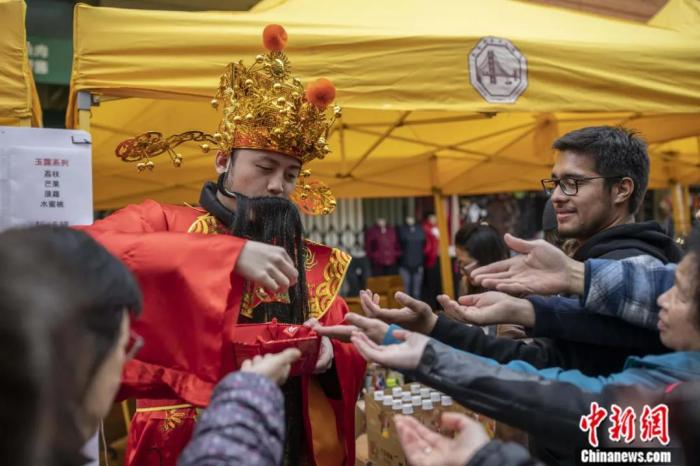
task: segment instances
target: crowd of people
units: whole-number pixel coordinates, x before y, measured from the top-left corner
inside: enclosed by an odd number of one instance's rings
[[[453,397],[467,408],[528,433],[529,447],[488,437],[474,420],[456,413],[444,414],[440,433],[409,417],[397,416],[393,422],[411,465],[570,464],[595,435],[602,445],[617,445],[603,423],[584,424],[593,404],[613,414],[616,407],[668,406],[668,430],[624,446],[675,448],[677,463],[698,464],[700,345],[700,230],[694,230],[685,243],[685,253],[655,222],[634,222],[648,185],[649,161],[644,141],[632,131],[616,127],[587,127],[568,133],[553,143],[558,154],[550,179],[541,180],[555,213],[557,238],[568,242],[567,252],[544,240],[526,241],[507,235],[504,242],[485,224],[458,233],[457,250],[464,277],[460,297],[436,296],[442,310],[399,291],[395,297],[401,308],[385,309],[371,289],[360,292],[363,315],[350,312],[338,292],[350,258],[342,251],[304,240],[299,211],[315,211],[327,200],[305,184],[305,197],[294,198],[305,162],[325,156],[329,116],[335,88],[321,79],[299,94],[297,84],[286,87],[285,29],[272,25],[262,35],[267,51],[250,68],[238,63],[228,67],[215,101],[224,108],[215,161],[218,181],[204,183],[198,207],[169,205],[151,201],[129,206],[90,226],[80,228],[32,227],[0,233],[0,289],[5,303],[0,317],[3,412],[0,463],[16,465],[83,465],[82,446],[98,429],[114,400],[136,398],[136,412],[130,424],[126,465],[355,465],[354,408],[363,382],[366,361],[382,364]],[[290,324],[290,341],[302,325],[319,336],[311,370],[294,372],[295,362],[310,356],[304,349],[290,348],[237,362],[241,332],[256,325],[278,322]],[[140,152],[124,155],[129,161],[172,150],[176,140],[134,143]],[[260,112],[240,117],[252,98]],[[513,332],[489,331],[489,326],[510,325]],[[303,123],[289,124],[289,115],[304,114]]]

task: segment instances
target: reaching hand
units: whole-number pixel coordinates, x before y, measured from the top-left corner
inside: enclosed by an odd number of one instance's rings
[[[477,451],[489,442],[489,438],[482,426],[476,421],[462,414],[454,413],[443,413],[441,420],[441,429],[454,431],[458,434],[453,438],[441,435],[429,429],[412,417],[398,415],[394,417],[398,437],[409,463],[413,466],[462,466],[468,463]]]
[[[573,293],[580,294],[583,290],[583,269],[584,265],[568,257],[559,249],[543,240],[525,241],[506,233],[505,240],[509,247],[520,254],[514,257],[478,268],[471,273],[472,280],[481,286],[516,295],[531,294],[549,295],[560,293]]]
[[[528,300],[514,297],[498,292],[486,292],[481,294],[469,295],[458,298],[458,302],[451,299],[446,295],[441,295],[437,298],[448,316],[456,320],[475,325],[518,324],[530,328],[534,327],[535,319],[534,307]]]
[[[282,385],[287,379],[291,368],[291,364],[301,356],[301,352],[295,348],[289,348],[279,353],[254,356],[253,360],[245,360],[240,368],[241,372],[257,373],[266,377],[278,385]]]
[[[412,370],[417,367],[421,359],[429,338],[416,332],[409,332],[405,330],[396,330],[393,335],[404,343],[380,346],[373,342],[363,333],[357,332],[353,333],[351,340],[360,353],[367,361],[374,362],[396,369],[405,369]]]
[[[259,242],[248,240],[242,250],[235,265],[234,272],[271,292],[282,292],[295,285],[298,277],[298,272],[294,266],[292,260],[283,248]]]
[[[316,366],[313,374],[319,374],[325,372],[331,368],[333,361],[334,353],[332,344],[329,338],[325,336],[321,338],[319,354]]]
[[[397,292],[394,297],[403,307],[400,309],[384,309],[379,307],[377,298],[370,290],[360,291],[361,306],[363,310],[368,317],[379,319],[390,324],[395,323],[409,330],[421,333],[427,335],[432,331],[437,321],[437,317],[429,305],[421,301],[417,300],[402,292]]]
[[[353,332],[363,332],[373,341],[378,344],[382,342],[389,327],[389,325],[377,319],[367,318],[355,313],[348,313],[345,317],[345,322],[349,325],[342,325],[324,326],[316,322],[311,325],[311,328],[321,335],[325,336],[345,342],[350,342]]]

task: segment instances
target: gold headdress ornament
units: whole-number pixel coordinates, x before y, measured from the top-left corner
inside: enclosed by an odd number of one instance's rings
[[[287,41],[286,31],[280,25],[268,25],[263,32],[263,43],[268,52],[257,56],[253,64],[247,68],[242,61],[229,64],[220,79],[219,89],[211,103],[215,109],[223,108],[223,116],[216,133],[210,134],[199,131],[190,131],[168,137],[156,132],[148,132],[122,142],[116,149],[116,156],[127,162],[137,162],[138,171],[152,170],[156,164],[150,159],[167,152],[176,168],[182,165],[184,159],[174,148],[187,142],[197,142],[205,153],[214,148],[228,155],[233,149],[259,149],[272,151],[296,158],[303,164],[315,159],[323,159],[330,151],[327,141],[330,129],[337,118],[341,117],[341,107],[334,105],[327,111],[335,96],[335,88],[329,80],[322,78],[311,83],[305,88],[297,78],[292,77],[289,60],[283,51]],[[335,200],[329,188],[317,180],[310,180],[310,171],[303,170],[292,199],[304,213],[314,215],[331,213],[335,208]]]

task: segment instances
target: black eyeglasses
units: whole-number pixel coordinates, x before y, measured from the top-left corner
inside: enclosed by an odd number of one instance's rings
[[[598,179],[620,179],[625,178],[622,176],[601,176],[597,177],[582,177],[578,178],[570,177],[565,177],[561,179],[542,179],[541,182],[546,195],[550,197],[558,185],[564,195],[573,196],[578,193],[579,185],[580,183]]]

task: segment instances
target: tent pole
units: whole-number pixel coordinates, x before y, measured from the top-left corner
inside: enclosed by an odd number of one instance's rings
[[[686,237],[690,230],[689,190],[687,185],[684,185],[678,182],[673,182],[672,187],[672,199],[674,227],[676,237]]]
[[[442,284],[442,292],[454,299],[453,279],[451,263],[448,250],[450,242],[449,231],[447,225],[447,218],[445,206],[447,197],[437,190],[433,193],[435,212],[438,222],[438,228],[440,232],[439,249],[440,265]]]
[[[89,133],[91,125],[91,108],[93,104],[93,100],[92,96],[89,92],[83,91],[79,91],[77,97],[78,128],[85,131]]]

